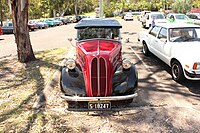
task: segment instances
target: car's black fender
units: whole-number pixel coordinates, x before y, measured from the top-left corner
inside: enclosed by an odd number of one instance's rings
[[[86,92],[85,94],[85,85],[83,75],[81,71],[80,71],[78,67],[74,68],[76,69],[70,70],[66,67],[63,67],[61,71],[61,75],[60,82],[61,89],[64,94],[71,96],[85,96]]]
[[[135,66],[135,65],[131,64],[133,65],[128,69],[126,70],[124,69],[120,66],[114,74],[113,81],[113,95],[124,95],[136,93],[134,92],[137,90],[138,82],[138,77],[137,70]]]

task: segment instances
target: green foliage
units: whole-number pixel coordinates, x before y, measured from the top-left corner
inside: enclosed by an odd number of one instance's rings
[[[1,5],[2,8],[0,10],[2,10],[2,16],[3,14],[2,18],[1,18],[0,17],[0,21],[1,19],[4,20],[5,22],[6,19],[10,19],[11,18],[10,14],[10,10],[7,2],[9,1],[5,0],[1,0],[2,7]]]
[[[99,0],[29,0],[29,18],[32,19],[48,18],[50,17],[67,15],[82,14],[89,12],[94,12],[95,8],[99,7]],[[113,16],[113,13],[118,12],[128,11],[130,10],[134,11],[151,10],[170,9],[172,8],[174,12],[186,13],[192,6],[196,7],[200,7],[200,0],[103,0],[104,2],[104,16],[109,17]],[[9,9],[8,2],[7,0],[1,0],[2,2],[2,6],[3,20],[9,19],[11,18]]]
[[[191,0],[174,0],[176,1],[172,4],[172,8],[174,12],[179,13],[187,13],[189,9],[190,10],[192,6],[192,5],[190,1]]]

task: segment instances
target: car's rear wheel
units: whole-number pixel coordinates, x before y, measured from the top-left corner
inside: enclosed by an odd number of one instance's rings
[[[150,52],[146,43],[144,41],[143,45],[143,49],[142,50],[144,55],[147,56],[151,53]]]
[[[172,72],[172,77],[175,81],[179,82],[185,80],[185,78],[181,64],[177,61],[176,60],[172,62],[171,70]]]

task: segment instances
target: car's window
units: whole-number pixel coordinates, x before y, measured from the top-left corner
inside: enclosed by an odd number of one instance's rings
[[[111,39],[120,40],[120,30],[117,28],[90,28],[89,27],[82,29],[78,29],[77,34],[78,41],[79,40],[91,39],[98,38]]]
[[[197,19],[198,17],[196,15],[190,14],[192,15],[186,15],[190,18],[193,19]]]
[[[154,14],[150,17],[153,19],[153,18],[156,19],[165,19],[165,16],[162,14]]]
[[[200,28],[196,27],[198,28],[195,27],[187,28],[182,27],[184,28],[174,28],[169,30],[169,35],[170,35],[169,37],[169,41],[175,42],[179,42],[192,41],[200,41]]]
[[[156,26],[152,28],[149,33],[150,34],[156,37],[159,31],[160,27]]]
[[[188,19],[186,15],[182,14],[175,15],[175,18],[178,19],[184,19],[182,20],[187,19]]]
[[[161,28],[161,29],[158,36],[159,39],[167,39],[167,29],[165,28]]]
[[[11,27],[14,25],[11,23],[9,23],[8,26]]]

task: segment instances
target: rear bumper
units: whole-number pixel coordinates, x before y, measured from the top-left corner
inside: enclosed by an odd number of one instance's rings
[[[61,96],[62,98],[67,100],[68,101],[86,101],[84,102],[89,101],[118,101],[132,99],[138,96],[138,93],[136,93],[132,94],[123,96],[115,96],[101,97],[86,97],[72,96],[65,96],[63,93]]]

